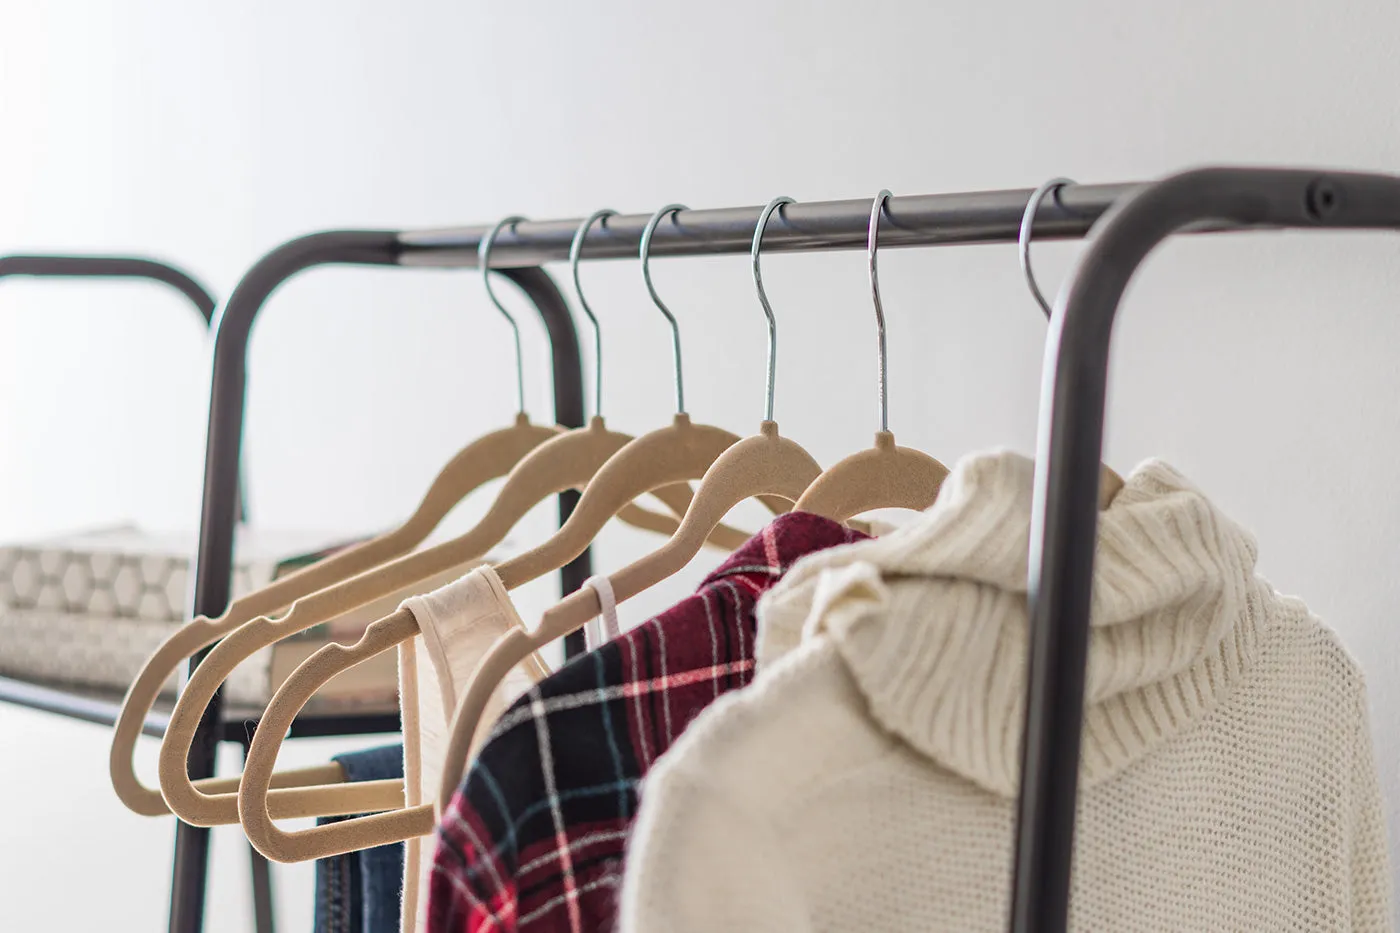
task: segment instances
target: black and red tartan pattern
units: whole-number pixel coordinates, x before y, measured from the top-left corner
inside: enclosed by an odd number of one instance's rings
[[[732,555],[691,596],[651,620],[571,662],[533,688],[502,715],[439,823],[427,914],[428,933],[548,933],[591,933],[613,929],[627,835],[638,807],[638,784],[698,713],[724,693],[747,684],[753,676],[756,600],[801,556],[866,537],[835,522],[804,512],[779,516]]]

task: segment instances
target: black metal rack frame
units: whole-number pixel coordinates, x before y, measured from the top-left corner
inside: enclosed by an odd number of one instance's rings
[[[1151,184],[1081,185],[1059,189],[1036,213],[1033,233],[1036,240],[1095,236],[1057,302],[1044,377],[1030,577],[1031,642],[1011,917],[1013,933],[1062,933],[1066,929],[1087,640],[1109,338],[1118,301],[1135,268],[1156,244],[1172,233],[1272,228],[1400,229],[1400,177],[1268,169],[1200,169]],[[254,266],[235,290],[218,328],[195,605],[198,614],[217,615],[227,602],[248,333],[258,309],[281,282],[301,270],[325,264],[473,267],[486,226],[409,232],[349,231],[319,233],[286,243]],[[520,223],[501,233],[492,250],[492,265],[514,279],[538,307],[554,344],[556,414],[561,425],[581,424],[582,408],[577,342],[563,301],[540,263],[566,260],[577,220]],[[1017,242],[1030,189],[891,198],[882,215],[881,245],[887,247]],[[866,245],[870,200],[794,203],[775,213],[765,233],[764,248],[771,251],[861,250]],[[652,256],[746,253],[761,206],[674,213],[659,225],[652,241]],[[198,933],[202,917],[207,830],[180,826],[170,928],[173,933]],[[585,259],[634,258],[649,215],[614,215],[588,233]],[[217,702],[191,755],[191,776],[210,774]],[[588,575],[583,563],[566,569],[566,592]],[[561,497],[561,515],[566,514],[574,497]]]

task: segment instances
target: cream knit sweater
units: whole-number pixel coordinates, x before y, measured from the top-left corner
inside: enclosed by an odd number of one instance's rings
[[[998,452],[960,462],[931,510],[899,533],[809,556],[760,604],[759,676],[751,686],[720,699],[691,726],[645,781],[622,894],[621,927],[637,933],[711,933],[715,931],[998,931],[1005,930],[1026,658],[1026,580],[1032,463]],[[1100,520],[1071,919],[1082,933],[1153,931],[1378,931],[1391,929],[1388,859],[1361,674],[1333,636],[1299,601],[1279,595],[1254,573],[1256,544],[1170,467],[1151,462],[1135,472]]]

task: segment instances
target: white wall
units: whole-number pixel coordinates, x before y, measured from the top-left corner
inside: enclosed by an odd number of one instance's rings
[[[761,203],[776,194],[815,199],[1033,185],[1059,173],[1091,181],[1134,180],[1209,161],[1391,168],[1399,164],[1400,6],[1373,0],[1339,6],[1292,0],[1147,4],[1078,0],[1049,4],[715,2],[704,4],[249,3],[216,7],[170,1],[6,3],[0,44],[0,249],[142,250],[183,262],[223,296],[258,255],[294,234],[335,226],[406,227],[487,221],[508,213],[569,218],[603,205],[640,212],[677,199],[697,207]],[[1179,465],[1261,538],[1264,571],[1328,618],[1369,671],[1380,767],[1392,807],[1400,806],[1400,573],[1400,496],[1393,473],[1400,446],[1400,248],[1383,235],[1261,235],[1173,242],[1135,280],[1117,339],[1108,460],[1122,470],[1152,454]],[[410,509],[436,469],[460,444],[510,417],[508,334],[468,274],[331,269],[293,281],[276,296],[253,338],[246,444],[253,509],[267,525],[320,528],[382,527]],[[130,516],[157,527],[192,526],[197,517],[207,359],[200,330],[175,299],[143,289],[4,284],[0,301],[0,531],[6,537]],[[153,929],[163,923],[172,824],[128,815],[107,788],[105,731],[1,708],[0,798],[9,806],[0,847],[0,929]],[[987,444],[1032,448],[1044,323],[1022,288],[1012,246],[890,252],[881,263],[891,342],[892,424],[902,440],[950,461]],[[780,325],[779,420],[824,463],[866,444],[874,427],[873,333],[862,255],[774,256],[766,278]],[[657,262],[656,282],[682,322],[694,416],[747,434],[761,415],[763,328],[743,258]],[[642,432],[670,415],[668,339],[631,262],[588,267],[585,281],[606,328],[606,412],[617,427]],[[247,929],[245,862],[232,829],[219,835],[209,929]],[[309,929],[309,868],[278,870],[284,929]],[[526,322],[532,409],[547,416],[542,330]],[[601,566],[615,566],[648,540],[613,531],[597,549]],[[1052,244],[1037,253],[1047,283],[1058,282],[1077,246]],[[636,615],[667,603],[695,581],[695,573],[632,607]],[[548,529],[547,507],[518,536],[528,540]],[[552,582],[529,593],[527,616],[545,604]],[[323,757],[335,742],[297,749],[298,761]]]

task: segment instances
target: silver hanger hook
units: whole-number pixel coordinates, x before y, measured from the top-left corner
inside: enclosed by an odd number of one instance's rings
[[[483,280],[488,297],[497,310],[505,317],[513,330],[516,362],[518,410],[522,413],[526,411],[523,373],[523,357],[520,330],[516,320],[495,295],[490,276],[490,252],[496,238],[502,230],[508,226],[513,228],[516,224],[526,219],[520,216],[511,216],[503,219],[494,226],[480,241],[478,249],[478,264],[482,271]]]
[[[678,414],[685,414],[681,347],[679,329],[676,318],[661,300],[652,283],[649,265],[649,257],[651,241],[657,227],[666,216],[689,209],[683,204],[669,204],[656,212],[649,220],[642,234],[639,251],[643,279],[652,301],[665,317],[671,326],[673,337],[674,365]]]
[[[573,283],[579,306],[591,322],[594,336],[595,366],[595,416],[602,416],[602,356],[601,333],[599,321],[586,300],[582,290],[579,273],[579,267],[582,250],[589,229],[597,222],[618,214],[615,210],[601,209],[591,214],[580,224],[571,243],[569,257]]]
[[[1041,185],[1031,194],[1024,212],[1019,230],[1018,247],[1020,265],[1032,295],[1048,319],[1052,316],[1052,306],[1040,289],[1031,265],[1030,249],[1034,220],[1039,207],[1047,195],[1054,193],[1057,198],[1059,190],[1065,186],[1077,184],[1071,179],[1057,176]]]
[[[758,296],[768,324],[768,343],[765,421],[773,422],[774,410],[777,346],[776,321],[763,285],[760,264],[761,241],[771,215],[785,205],[796,203],[792,197],[778,196],[769,202],[760,213],[756,226],[751,248],[751,260],[753,277]]]
[[[878,345],[878,368],[877,373],[879,400],[880,432],[888,432],[887,348],[885,320],[879,286],[877,260],[878,236],[880,221],[886,202],[893,196],[888,189],[883,189],[874,198],[871,210],[868,234],[868,262],[870,285],[876,317]]]

